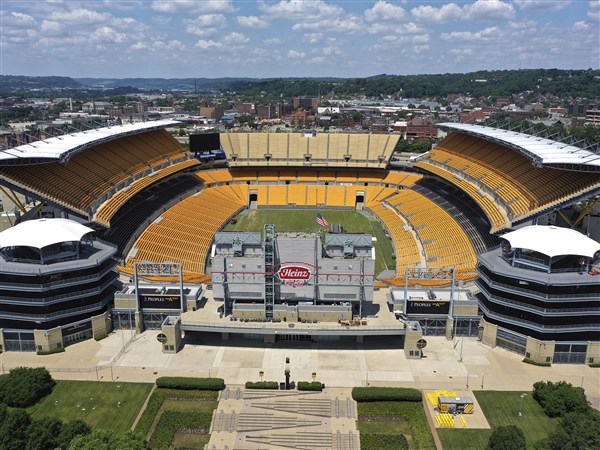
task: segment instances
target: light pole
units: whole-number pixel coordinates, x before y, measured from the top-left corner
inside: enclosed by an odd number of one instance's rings
[[[523,402],[523,401],[527,394],[526,393],[522,393],[520,396],[520,403],[518,415],[520,417],[522,416]]]

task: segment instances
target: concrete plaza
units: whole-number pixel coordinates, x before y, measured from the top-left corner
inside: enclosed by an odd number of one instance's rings
[[[236,336],[227,341],[205,335],[189,336],[183,349],[178,354],[163,354],[161,345],[156,338],[158,331],[149,330],[135,336],[128,330],[118,330],[99,342],[91,340],[69,346],[64,353],[40,356],[33,353],[7,352],[0,354],[0,366],[2,373],[19,366],[46,366],[56,379],[110,380],[152,382],[159,376],[182,376],[221,377],[231,386],[259,380],[259,372],[263,371],[265,380],[284,381],[284,360],[289,356],[291,363],[291,378],[295,381],[310,381],[314,371],[317,379],[329,387],[347,388],[357,386],[403,386],[426,390],[444,389],[458,391],[485,390],[530,391],[534,382],[542,380],[565,381],[584,388],[594,408],[600,408],[600,370],[583,365],[555,364],[551,367],[538,367],[521,362],[522,356],[503,349],[485,346],[475,338],[460,338],[452,342],[443,337],[426,337],[428,344],[424,351],[424,358],[417,360],[407,359],[401,346],[401,337],[368,337],[362,345],[352,341],[321,341],[317,343],[281,341],[271,344]]]

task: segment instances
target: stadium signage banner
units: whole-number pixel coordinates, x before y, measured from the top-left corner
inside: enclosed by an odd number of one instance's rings
[[[181,309],[181,299],[179,295],[157,294],[144,294],[140,295],[141,305],[142,308],[169,309]]]
[[[303,266],[289,264],[291,265],[282,265],[277,272],[277,276],[285,285],[293,287],[297,287],[305,285],[310,278],[311,277],[311,273],[309,269]]]
[[[408,300],[406,309],[408,314],[423,314],[446,315],[450,312],[450,301],[438,301],[416,300]]]

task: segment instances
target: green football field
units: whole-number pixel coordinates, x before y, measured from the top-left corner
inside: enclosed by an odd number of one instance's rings
[[[308,232],[327,231],[316,223],[317,210],[298,210],[294,209],[276,210],[267,210],[249,210],[237,217],[237,224],[227,224],[225,231],[233,231],[262,232],[264,224],[274,224],[277,232]],[[393,251],[392,242],[387,236],[381,224],[376,220],[366,216],[357,211],[319,210],[320,214],[331,224],[341,225],[349,233],[362,233],[369,234],[376,238],[374,244],[376,255],[375,270],[377,275],[385,269],[395,270],[395,263],[392,255]]]
[[[58,381],[51,394],[35,405],[27,409],[34,419],[45,417],[53,417],[66,422],[77,419],[81,419],[94,428],[110,429],[119,432],[130,430],[152,387],[152,384],[85,381]]]

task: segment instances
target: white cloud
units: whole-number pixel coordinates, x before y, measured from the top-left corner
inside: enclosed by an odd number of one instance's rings
[[[60,33],[63,29],[61,24],[55,21],[45,20],[43,20],[40,28],[43,33],[47,34],[51,34]]]
[[[459,19],[463,13],[463,9],[454,3],[449,3],[438,8],[428,5],[421,5],[412,9],[411,8],[411,13],[416,19],[424,22],[443,23]]]
[[[597,25],[600,20],[600,2],[597,0],[590,0],[589,3],[589,7],[587,15],[588,18],[596,22]]]
[[[279,45],[283,44],[283,41],[279,38],[271,38],[264,40],[262,43],[269,46]]]
[[[196,45],[198,47],[202,49],[221,48],[223,47],[223,44],[219,42],[216,42],[212,40],[199,40]]]
[[[98,28],[91,34],[90,39],[95,42],[102,43],[120,43],[124,42],[126,38],[125,34],[116,32],[117,31],[108,26],[102,26]]]
[[[442,33],[440,37],[443,40],[455,42],[468,42],[472,43],[483,42],[497,42],[502,35],[501,30],[497,27],[489,27],[477,32],[473,32],[463,31],[447,33]]]
[[[54,11],[48,16],[48,20],[69,24],[83,25],[84,24],[96,24],[109,22],[114,17],[108,13],[102,13],[86,9],[80,8],[67,11]]]
[[[241,33],[236,32],[232,32],[223,38],[223,43],[230,46],[242,46],[250,41],[249,37]]]
[[[130,49],[133,50],[144,50],[148,49],[148,47],[145,43],[141,42],[138,42],[130,46]]]
[[[152,3],[151,8],[156,11],[164,13],[176,13],[180,12],[189,13],[224,13],[233,12],[238,9],[234,6],[232,0],[204,0],[200,1],[194,0],[172,0],[168,1],[158,0]]]
[[[200,15],[195,19],[186,21],[186,32],[190,34],[202,37],[207,37],[213,35],[218,32],[220,28],[224,27],[227,23],[227,20],[223,14],[209,14],[207,15]]]
[[[365,10],[364,15],[366,20],[370,22],[381,21],[401,21],[405,19],[407,15],[406,11],[400,6],[390,3],[386,1],[378,0],[371,9]]]
[[[274,3],[268,3],[263,0],[258,0],[258,8],[267,15],[274,18],[280,18],[297,21],[297,20],[308,21],[318,19],[325,19],[329,17],[334,17],[344,13],[344,9],[339,6],[327,3],[322,0],[284,0]]]
[[[303,38],[303,41],[313,45],[317,44],[322,41],[324,36],[323,33],[317,32],[315,33],[306,33]]]
[[[576,31],[585,31],[590,29],[591,27],[591,25],[586,21],[578,21],[580,22],[575,22],[573,25],[573,29]]]
[[[467,14],[463,17],[467,20],[506,20],[511,19],[515,16],[515,12],[513,6],[500,0],[477,0],[475,3],[464,6],[463,10]]]
[[[310,21],[297,23],[291,28],[295,31],[311,30],[321,30],[325,29],[332,32],[352,34],[363,32],[366,31],[361,21],[352,16],[349,17],[324,19],[320,21]]]
[[[571,0],[513,0],[515,6],[519,9],[524,11],[535,10],[541,10],[545,9],[550,10],[559,10],[563,9],[568,6],[571,2]]]
[[[269,22],[260,17],[256,16],[237,16],[237,20],[240,26],[251,28],[266,28],[269,26]]]
[[[301,59],[305,57],[305,52],[298,51],[294,50],[289,50],[287,54],[288,58],[293,59]]]
[[[17,12],[11,12],[10,17],[7,24],[6,20],[3,24],[3,26],[9,25],[9,27],[16,28],[28,28],[33,27],[37,25],[37,21],[33,17],[29,15]]]

